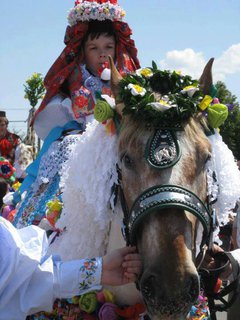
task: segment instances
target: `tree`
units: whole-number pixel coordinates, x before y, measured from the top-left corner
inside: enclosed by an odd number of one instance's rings
[[[30,104],[33,108],[37,105],[39,99],[43,99],[42,98],[45,92],[45,88],[43,82],[43,78],[41,74],[39,73],[33,73],[33,74],[30,78],[26,80],[26,84],[24,84],[24,88],[25,94],[24,98],[29,100]]]
[[[34,128],[30,126],[32,119],[35,112],[35,107],[40,99],[42,99],[45,92],[45,89],[42,75],[39,73],[33,73],[33,74],[30,78],[26,80],[26,84],[24,84],[24,88],[25,94],[24,98],[28,100],[31,106],[31,108],[29,111],[28,122],[27,135],[24,142],[27,144],[33,145],[32,146],[35,154],[35,133],[33,129]],[[38,141],[38,149],[40,149],[40,141]]]
[[[239,104],[237,101],[237,97],[230,92],[226,87],[226,85],[222,82],[220,81],[216,83],[216,86],[218,90],[218,97],[221,103],[228,105],[229,109],[229,115],[227,119],[224,123],[220,128],[220,131],[223,138],[223,141],[227,144],[229,148],[233,153],[236,159],[240,159],[240,109]]]

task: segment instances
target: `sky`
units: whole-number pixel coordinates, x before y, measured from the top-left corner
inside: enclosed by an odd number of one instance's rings
[[[184,73],[188,73],[195,78],[199,78],[206,63],[211,57],[215,58],[213,69],[213,78],[215,82],[219,80],[224,81],[230,91],[240,100],[240,0],[118,0],[119,4],[126,12],[126,20],[133,31],[133,38],[138,49],[138,56],[142,66],[151,66],[153,59],[161,69],[180,70]],[[6,111],[10,123],[9,128],[25,134],[27,125],[26,121],[30,107],[28,101],[24,99],[24,82],[35,72],[41,73],[43,77],[64,48],[63,40],[67,23],[67,14],[74,4],[74,0],[12,0],[10,1],[1,1],[0,6],[1,17],[0,25],[0,110]]]

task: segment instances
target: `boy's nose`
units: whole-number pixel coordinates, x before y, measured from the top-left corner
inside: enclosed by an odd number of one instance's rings
[[[105,52],[101,52],[100,54],[100,58],[104,58],[103,57],[105,58],[106,57],[106,53]]]

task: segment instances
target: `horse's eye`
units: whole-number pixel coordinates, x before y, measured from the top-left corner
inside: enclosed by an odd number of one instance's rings
[[[133,165],[133,161],[129,155],[128,154],[124,154],[123,158],[122,156],[122,161],[126,168],[131,168]]]
[[[210,153],[209,153],[206,158],[205,161],[205,165],[210,159],[211,161],[211,157],[212,157]]]

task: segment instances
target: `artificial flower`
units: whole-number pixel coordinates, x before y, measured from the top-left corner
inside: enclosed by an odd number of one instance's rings
[[[199,107],[203,112],[211,103],[213,99],[211,96],[207,95],[206,94],[201,102],[200,102]]]
[[[61,210],[63,206],[62,202],[57,199],[56,199],[52,201],[49,201],[46,205],[50,211],[61,211]]]
[[[109,302],[105,302],[100,309],[98,314],[99,320],[116,320],[118,319],[118,315],[116,314],[116,310],[117,306],[114,304]]]
[[[146,78],[148,78],[152,76],[153,74],[152,70],[149,68],[142,68],[137,70],[136,69],[136,74],[140,76],[142,76]]]
[[[103,122],[113,117],[114,116],[114,112],[113,110],[107,102],[102,100],[97,100],[94,110],[94,116],[97,121],[102,122]]]
[[[115,104],[115,99],[106,94],[102,94],[101,97],[103,99],[109,104],[112,109],[115,109],[116,103]]]
[[[142,315],[145,311],[145,307],[143,304],[137,303],[137,304],[130,306],[125,307],[123,308],[119,308],[119,306],[116,310],[116,313],[121,317],[125,319],[133,320],[137,320],[140,319],[140,315]]]
[[[114,297],[112,293],[112,292],[107,289],[103,289],[103,293],[105,298],[105,301],[108,302],[114,303]]]
[[[184,93],[182,94],[187,93],[188,95],[188,97],[192,98],[195,93],[195,92],[199,90],[199,88],[195,86],[190,85],[185,87],[184,87],[182,91],[181,89],[181,93]]]
[[[16,182],[12,185],[12,186],[15,191],[18,190],[21,185],[22,184],[18,181]]]
[[[59,219],[63,205],[62,202],[57,199],[52,200],[54,201],[50,201],[45,205],[49,208],[48,209],[46,212],[46,217],[48,221],[51,225],[53,227],[55,227],[56,221]]]
[[[96,20],[102,21],[107,19],[113,21],[120,21],[124,18],[125,14],[125,11],[116,3],[111,3],[107,2],[103,3],[100,4],[93,1],[87,1],[83,2],[77,2],[75,3],[75,7],[71,9],[68,15],[68,21],[71,26],[75,25],[78,21],[88,21],[93,19]]]
[[[134,96],[139,96],[137,95],[144,96],[146,92],[146,91],[147,90],[139,85],[130,83],[129,85],[128,83],[127,89],[130,89],[131,90],[131,94]]]
[[[97,302],[96,293],[94,292],[88,292],[90,293],[86,293],[80,296],[79,303],[79,305],[80,309],[88,313],[91,313],[95,311],[97,307]]]
[[[209,125],[213,128],[217,128],[221,126],[227,118],[228,116],[228,108],[226,105],[220,104],[213,104],[209,106],[207,110],[208,112],[208,121]]]
[[[154,110],[163,112],[173,107],[176,107],[176,104],[172,104],[169,100],[169,97],[167,95],[163,95],[161,99],[159,101],[155,102],[148,103],[148,105],[150,105]]]
[[[158,102],[152,102],[147,104],[152,107],[154,110],[158,111],[163,112],[171,108],[172,106],[164,101],[165,100],[161,100]]]

